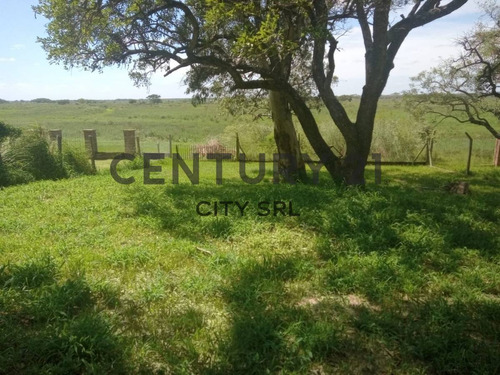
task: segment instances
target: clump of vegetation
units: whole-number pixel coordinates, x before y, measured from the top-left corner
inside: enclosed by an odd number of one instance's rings
[[[8,177],[7,170],[3,162],[2,155],[2,144],[5,140],[19,136],[21,132],[20,130],[10,126],[0,121],[0,186],[7,185]]]
[[[379,121],[379,122],[375,131],[371,151],[381,153],[383,160],[394,161],[412,161],[422,147],[424,141],[419,137],[419,127],[398,126],[398,121],[390,120]]]
[[[0,121],[0,143],[3,141],[7,138],[12,137],[19,136],[21,133],[20,129],[18,129],[4,123],[5,122]]]
[[[148,96],[147,97],[146,99],[152,104],[160,104],[162,102],[161,97],[160,95],[156,94],[152,94]]]
[[[84,153],[78,150],[66,147],[61,155],[52,148],[49,142],[45,131],[41,128],[30,129],[22,132],[18,129],[13,128],[0,122],[0,147],[4,142],[4,147],[0,149],[0,186],[4,186],[21,184],[39,180],[54,180],[93,173],[92,168]],[[8,138],[8,142],[4,141]]]
[[[75,177],[83,175],[90,175],[95,173],[84,150],[73,147],[64,144],[62,156],[63,167],[66,173],[67,177]]]
[[[60,158],[51,152],[49,144],[45,136],[43,129],[37,128],[25,132],[20,136],[12,141],[4,155],[4,162],[7,168],[8,172],[9,185],[13,185],[23,183],[39,180],[50,179],[54,180],[66,177]]]
[[[52,100],[48,98],[37,98],[30,101],[33,103],[52,103]]]

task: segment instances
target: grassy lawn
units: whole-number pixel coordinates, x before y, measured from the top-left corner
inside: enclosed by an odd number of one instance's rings
[[[200,185],[192,186],[185,180],[174,186],[169,178],[171,169],[167,161],[162,172],[154,176],[168,179],[165,186],[143,186],[141,171],[122,171],[123,176],[134,175],[138,182],[129,186],[116,184],[105,170],[96,176],[60,181],[46,181],[0,190],[0,373],[54,374],[87,373],[263,374],[267,373],[306,374],[352,373],[357,374],[490,374],[499,373],[500,331],[500,207],[499,202],[500,170],[478,166],[471,177],[427,167],[384,167],[381,186],[373,183],[373,169],[368,170],[368,191],[333,187],[324,174],[318,186],[271,185],[271,170],[261,185],[247,185],[239,180],[237,163],[224,163],[224,185],[216,186],[214,164],[202,163]],[[229,201],[250,202],[244,217],[235,206],[229,209],[229,216],[201,217],[195,211],[199,201]],[[257,204],[262,201],[291,201],[298,216],[257,216]],[[453,195],[441,189],[447,182],[467,179],[473,192],[467,196]],[[256,165],[248,173],[257,174]]]

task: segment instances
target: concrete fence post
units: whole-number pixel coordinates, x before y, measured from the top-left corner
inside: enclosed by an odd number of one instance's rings
[[[132,129],[124,130],[125,153],[133,155],[136,155],[137,151],[136,146],[136,131]]]
[[[85,144],[85,148],[89,157],[89,158],[93,158],[97,152],[98,149],[97,144],[97,139],[96,130],[92,129],[85,129],[87,130],[83,130],[84,134]]]
[[[49,130],[49,137],[50,141],[55,141],[57,145],[58,152],[61,153],[62,153],[62,130],[58,129],[52,129],[54,130]]]

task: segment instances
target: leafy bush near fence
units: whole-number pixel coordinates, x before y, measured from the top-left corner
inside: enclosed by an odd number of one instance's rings
[[[90,175],[95,173],[84,150],[73,147],[72,146],[64,145],[62,155],[63,167],[68,177],[75,177],[83,175]]]
[[[50,146],[45,130],[41,128],[37,128],[23,131],[22,133],[16,129],[14,130],[3,123],[0,123],[0,134],[5,134],[0,140],[3,146],[0,150],[0,186],[4,186],[21,184],[39,180],[54,180],[82,175],[92,174],[93,170],[83,151],[68,147],[63,147],[64,153],[60,154]]]
[[[400,120],[383,120],[378,122],[377,127],[374,132],[372,147],[372,152],[376,152],[381,154],[383,160],[390,161],[413,161],[424,144],[420,134],[422,130],[422,126],[400,126]]]

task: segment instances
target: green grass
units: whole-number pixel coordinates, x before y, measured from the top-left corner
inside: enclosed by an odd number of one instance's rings
[[[134,174],[138,183],[126,187],[115,183],[107,173],[57,182],[46,181],[0,190],[0,373],[117,373],[234,374],[295,373],[494,374],[500,370],[498,363],[500,347],[500,243],[499,170],[483,167],[467,178],[459,172],[450,173],[427,167],[383,168],[383,185],[373,185],[373,169],[367,170],[367,191],[334,187],[323,174],[319,186],[271,185],[271,170],[261,185],[245,185],[238,179],[236,163],[224,163],[225,185],[215,186],[214,163],[202,163],[200,186],[170,184],[171,165],[166,161],[163,172],[154,176],[168,179],[165,186],[142,186],[142,171],[121,170],[122,175]],[[228,217],[199,217],[194,209],[199,201],[225,201],[251,202],[246,216],[242,217],[233,209]],[[256,203],[266,200],[291,201],[301,217],[257,217]],[[452,180],[469,180],[472,192],[469,196],[451,195],[441,188]],[[257,166],[251,166],[248,173],[257,173]]]
[[[52,129],[63,129],[63,136],[67,139],[83,140],[82,129],[97,129],[101,139],[109,141],[123,141],[123,129],[138,129],[143,137],[153,139],[164,140],[171,134],[177,142],[194,142],[202,140],[211,135],[221,132],[230,120],[224,118],[221,122],[217,105],[201,105],[194,108],[189,100],[167,100],[160,104],[151,104],[144,102],[130,103],[124,100],[115,101],[72,101],[66,105],[62,105],[55,103],[12,102],[0,105],[0,117],[7,123],[21,127],[26,127],[37,125]]]

